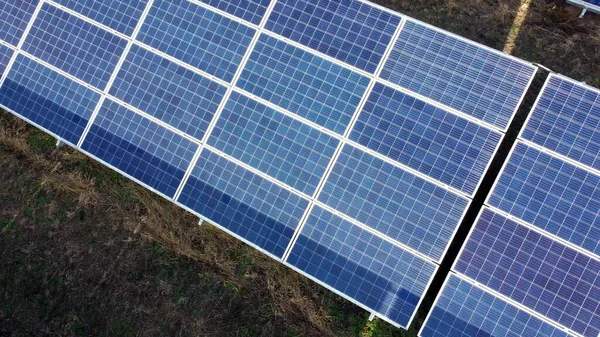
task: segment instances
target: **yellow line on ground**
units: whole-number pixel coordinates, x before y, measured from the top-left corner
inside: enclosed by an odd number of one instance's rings
[[[515,46],[516,39],[518,38],[521,28],[529,10],[532,0],[522,0],[512,25],[504,47],[503,49],[506,53],[511,54]]]

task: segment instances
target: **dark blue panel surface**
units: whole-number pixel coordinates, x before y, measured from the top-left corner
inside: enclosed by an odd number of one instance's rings
[[[314,193],[335,151],[339,141],[332,137],[261,104],[237,92],[233,92],[213,131],[209,144],[243,162],[270,175],[296,189],[310,195]]]
[[[156,0],[153,5],[138,35],[138,40],[199,69],[226,81],[231,81],[255,33],[255,30],[190,2],[186,0]]]
[[[457,271],[568,328],[585,336],[598,336],[600,331],[600,261],[591,258],[550,238],[543,235],[485,208],[482,213],[454,268]]]
[[[440,259],[450,239],[459,223],[468,204],[468,200],[421,178],[385,162],[349,145],[345,145],[319,197],[320,201],[374,229],[436,260]]]
[[[406,327],[415,311],[435,270],[434,264],[425,261],[408,252],[317,206],[312,211],[288,258],[287,262],[360,303],[387,317],[402,326]]]
[[[351,139],[369,148],[408,166],[435,179],[469,194],[473,194],[502,137],[500,133],[480,126],[427,103],[378,83],[374,87],[350,135]]]
[[[16,47],[17,47],[20,40],[40,0],[3,0],[0,4],[0,39],[1,39]]]
[[[265,35],[261,35],[237,84],[241,88],[320,125],[338,133],[343,134],[359,104],[369,82],[368,78],[358,74],[282,41]]]
[[[582,0],[593,5],[595,5],[600,6],[600,0]]]
[[[355,0],[311,0],[278,0],[267,23],[266,28],[285,37],[369,72],[374,73],[379,65],[396,29],[400,22],[401,18],[386,11],[367,3]]]
[[[205,149],[202,153],[179,197],[178,202],[200,214],[217,224],[236,234],[277,257],[282,257],[308,204],[308,201],[210,151]]]
[[[44,4],[23,46],[23,50],[58,68],[100,89],[104,89],[120,58],[127,44],[126,40],[120,38],[106,31],[48,4]]]
[[[381,77],[394,83],[503,129],[507,127],[510,120],[527,88],[529,82],[536,70],[532,65],[514,59],[499,52],[493,52],[476,44],[423,24],[408,20],[405,25],[382,72]]]
[[[519,337],[569,337],[571,336],[536,317],[489,293],[450,273],[449,278],[436,304],[431,310],[430,316],[425,323],[419,336],[424,337]]]
[[[5,74],[6,68],[8,64],[14,53],[14,50],[4,45],[0,44],[0,80]]]
[[[110,94],[132,105],[182,131],[200,140],[204,135],[226,92],[226,87],[208,79],[136,45],[133,45],[123,65],[110,90]]]
[[[134,112],[108,99],[106,99],[82,145],[82,149],[156,190],[166,196],[173,197],[197,149],[198,145]]]
[[[117,31],[126,35],[131,36],[149,0],[130,0],[126,1],[116,0],[55,0],[55,2],[84,15],[85,16]]]
[[[595,254],[600,254],[600,177],[550,155],[539,151],[522,143],[517,143],[516,147],[489,198],[489,204],[562,238]]]
[[[99,94],[49,69],[38,63],[23,56],[18,55],[0,90],[0,104],[17,113],[52,133],[72,143],[77,144],[100,98]]]
[[[576,84],[559,76],[551,74],[549,81],[529,119],[526,127],[523,132],[522,137],[535,143],[559,153],[600,171],[600,90],[591,88],[581,84]]]
[[[233,0],[229,1],[215,0],[198,0],[242,19],[257,25],[259,25],[271,1],[272,0]]]

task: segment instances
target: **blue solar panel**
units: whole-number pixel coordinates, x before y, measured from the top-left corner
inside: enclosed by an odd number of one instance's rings
[[[0,17],[2,18],[0,21],[0,38],[13,46],[17,47],[20,40],[36,8],[40,1],[38,0],[11,0],[9,1],[4,1],[0,2]]]
[[[138,46],[133,45],[110,90],[110,94],[140,109],[191,136],[201,140],[205,133],[226,92],[226,87],[199,75]]]
[[[452,193],[421,178],[385,162],[347,144],[343,149],[319,197],[320,201],[374,229],[436,260],[440,259],[468,204],[468,200]]]
[[[253,29],[185,0],[156,0],[153,5],[138,35],[138,40],[199,69],[226,81],[231,81],[255,33]]]
[[[400,16],[391,13],[367,3],[355,0],[346,0],[340,1],[330,0],[302,1],[292,0],[278,0],[275,5],[274,9],[265,27],[276,33],[371,73],[375,72],[401,20]]]
[[[567,78],[551,74],[544,91],[540,94],[540,98],[530,117],[526,127],[522,133],[522,137],[544,147],[594,168],[600,171],[600,90],[575,83]]]
[[[298,239],[292,249],[287,262],[292,265],[367,307],[381,314],[402,326],[407,326],[419,303],[436,268],[434,264],[426,261],[386,241],[319,207],[314,207]]]
[[[600,262],[563,244],[504,217],[486,208],[483,212],[453,269],[570,329],[585,336],[599,336],[600,330]]]
[[[423,337],[470,337],[474,336],[505,337],[570,337],[567,333],[558,329],[523,310],[516,307],[502,299],[488,293],[451,273],[447,282],[419,335]]]
[[[502,137],[500,133],[492,131],[413,97],[380,84],[376,84],[373,89],[349,138],[420,172],[469,194],[473,194]]]
[[[240,18],[256,25],[259,25],[271,1],[272,0],[234,0],[230,1],[214,0],[198,0]]]
[[[81,147],[81,148],[107,163],[163,194],[169,197],[173,197],[199,145],[188,140],[168,129],[110,100],[105,100]]]
[[[4,45],[0,44],[0,80],[4,75],[4,73],[8,65],[8,64],[14,53],[14,50]]]
[[[281,258],[293,235],[308,204],[308,201],[210,151],[204,149],[199,159],[181,193],[178,202],[279,258]]]
[[[595,254],[600,254],[600,176],[596,175],[522,143],[518,143],[495,187],[489,198],[488,204],[560,237]]]
[[[41,127],[73,144],[77,144],[101,95],[65,77],[22,55],[18,55],[0,90],[0,104],[26,118]]]
[[[600,6],[600,0],[581,0],[583,1],[593,5]]]
[[[418,22],[408,19],[381,73],[382,78],[448,106],[501,128],[505,129],[518,106],[535,72],[535,67],[522,61],[517,60],[501,53],[489,50],[481,46]]]
[[[209,140],[209,144],[239,160],[274,177],[292,187],[310,196],[314,193],[337,147],[339,141],[334,138],[263,105],[241,94],[233,92]]]
[[[255,95],[267,100],[322,126],[338,133],[343,134],[356,110],[369,83],[368,78],[282,41],[265,35],[261,35],[237,84],[241,88]]]
[[[132,0],[128,1],[114,0],[55,0],[55,2],[79,13],[106,26],[126,35],[131,36],[149,0]]]
[[[127,42],[121,38],[48,4],[44,4],[36,20],[23,45],[23,50],[60,69],[100,89],[104,89],[124,50]]]

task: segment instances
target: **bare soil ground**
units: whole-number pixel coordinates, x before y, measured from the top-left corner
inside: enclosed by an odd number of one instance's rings
[[[196,218],[72,149],[55,149],[53,139],[5,112],[0,112],[0,336],[415,336],[424,317],[422,310],[408,333],[377,320],[368,323],[366,312],[210,226],[198,226]],[[579,10],[559,3],[532,0],[521,27],[512,26],[522,2],[518,0],[423,0],[403,1],[381,0],[380,4],[501,50],[511,45],[513,55],[547,66],[555,71],[600,87],[600,18],[592,14],[577,19]],[[517,39],[507,43],[512,30]]]

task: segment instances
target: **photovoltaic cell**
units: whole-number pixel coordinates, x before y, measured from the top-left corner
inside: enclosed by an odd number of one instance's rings
[[[228,82],[231,81],[255,33],[255,29],[243,25],[186,0],[156,0],[153,5],[138,35],[138,40],[199,69]]]
[[[589,257],[552,239],[504,217],[486,208],[482,213],[454,268],[455,270],[549,318],[585,336],[599,336],[600,330],[600,262]]]
[[[595,254],[600,254],[600,220],[600,177],[586,170],[580,168],[519,142],[516,146],[488,200],[488,204],[508,213],[587,250]]]
[[[423,337],[445,337],[449,336],[458,337],[486,336],[493,337],[571,337],[566,332],[562,331],[521,309],[479,288],[451,273],[448,280],[419,335]]]
[[[27,37],[23,46],[23,50],[48,63],[102,90],[106,87],[107,83],[127,44],[125,40],[48,4],[44,4]]]
[[[14,50],[4,45],[0,44],[0,79],[3,77],[9,62],[12,57],[14,53]]]
[[[600,6],[600,0],[581,0],[583,1],[593,5]]]
[[[551,74],[544,91],[540,94],[540,98],[529,119],[527,125],[522,134],[523,138],[591,167],[600,170],[600,91],[574,82],[563,77]]]
[[[163,194],[169,197],[173,197],[199,145],[188,140],[168,129],[112,101],[107,98],[101,108],[82,145],[82,149]]]
[[[189,135],[201,140],[205,133],[226,92],[226,87],[206,78],[136,45],[132,45],[131,49],[116,78],[110,90],[110,94],[139,109],[163,121]]]
[[[0,2],[0,17],[2,18],[0,21],[0,38],[13,46],[17,47],[20,40],[40,0],[11,0],[9,1],[4,1]]]
[[[436,268],[434,264],[427,262],[404,250],[317,206],[312,211],[287,260],[289,264],[312,276],[349,297],[403,326],[408,324],[417,307]]]
[[[271,1],[272,0],[234,0],[230,1],[212,0],[196,0],[210,5],[221,10],[247,21],[256,25],[259,25]]]
[[[377,83],[374,87],[350,135],[350,139],[408,166],[437,180],[470,194],[473,194],[502,137],[501,133],[495,132],[396,90]]]
[[[18,55],[0,90],[0,104],[26,118],[30,121],[73,144],[77,144],[101,95],[65,77],[22,55]]]
[[[535,67],[497,52],[492,51],[467,40],[458,38],[448,33],[408,19],[382,71],[381,77],[386,80],[503,129],[507,127],[510,119],[516,110],[535,72]]]
[[[448,243],[468,204],[468,200],[452,193],[425,180],[351,146],[345,145],[319,197],[319,201],[400,242],[436,260],[440,259]]]
[[[208,150],[204,149],[199,159],[181,193],[178,202],[241,237],[245,239],[277,257],[281,258],[293,235],[308,204],[308,201]]]
[[[233,92],[219,119],[208,143],[231,156],[279,180],[296,189],[309,195],[314,193],[337,147],[339,141],[332,137],[261,104],[241,94]]]
[[[335,1],[331,0],[302,1],[290,0],[281,0],[276,2],[274,9],[267,23],[266,28],[285,37],[371,73],[375,72],[401,20],[400,16],[392,14],[370,4],[354,0]]]
[[[131,36],[149,0],[131,0],[127,1],[113,0],[55,0],[55,2],[79,13],[91,19],[126,35]]]
[[[282,41],[266,35],[261,35],[237,83],[238,87],[335,132],[343,134],[359,104],[362,97],[369,83],[368,78]]]

